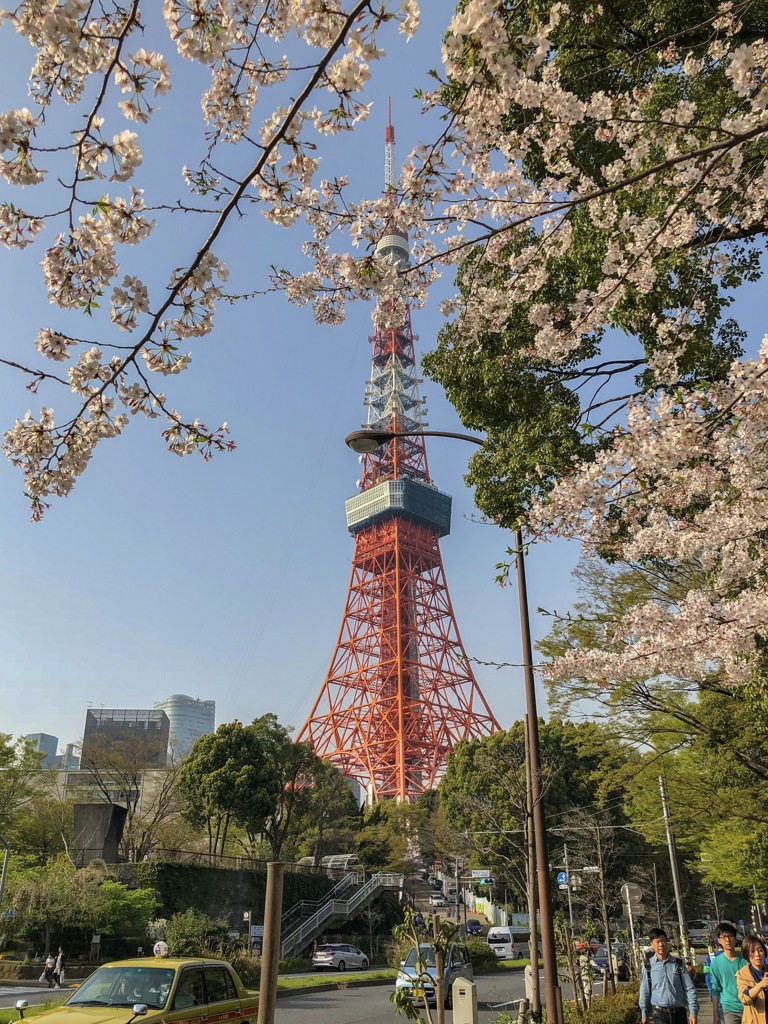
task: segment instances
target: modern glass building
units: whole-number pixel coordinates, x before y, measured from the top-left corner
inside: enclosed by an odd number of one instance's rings
[[[203,700],[182,694],[175,694],[154,703],[154,709],[166,713],[170,723],[169,753],[175,759],[183,758],[188,754],[196,739],[215,730],[215,700]]]

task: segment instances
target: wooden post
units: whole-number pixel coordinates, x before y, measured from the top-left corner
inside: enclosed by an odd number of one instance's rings
[[[260,985],[257,1024],[274,1024],[277,984],[280,956],[281,924],[283,881],[285,866],[284,862],[268,862],[267,871],[261,977]]]

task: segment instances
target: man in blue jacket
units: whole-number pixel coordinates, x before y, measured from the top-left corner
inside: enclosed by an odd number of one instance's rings
[[[642,1024],[648,1024],[649,1019],[655,1024],[696,1024],[698,1012],[698,1000],[695,986],[682,960],[669,954],[668,937],[662,929],[652,929],[648,935],[653,952],[647,959],[641,974],[639,1001]]]

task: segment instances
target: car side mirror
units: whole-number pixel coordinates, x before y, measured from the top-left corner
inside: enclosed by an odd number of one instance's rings
[[[400,967],[404,967],[405,965],[405,960],[401,960],[403,961],[400,961]],[[17,1007],[18,1009],[18,1005],[17,1003]]]
[[[148,1014],[148,1005],[144,1003],[135,1003],[132,1008],[133,1016],[142,1016]]]
[[[28,1007],[28,1001],[24,999],[20,999],[16,1001],[15,1007],[19,1015],[19,1020],[24,1020],[24,1012]]]

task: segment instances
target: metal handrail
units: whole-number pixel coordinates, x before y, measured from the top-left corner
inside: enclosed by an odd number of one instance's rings
[[[284,933],[294,920],[304,918],[307,914],[315,912],[318,908],[329,900],[336,898],[352,885],[359,883],[363,876],[361,872],[349,872],[320,900],[312,901],[303,900],[295,904],[284,913],[281,920],[281,933]]]
[[[312,937],[317,934],[328,920],[334,917],[348,918],[354,916],[358,910],[382,889],[402,888],[403,874],[381,872],[374,875],[347,900],[330,899],[320,907],[317,912],[284,937],[281,943],[281,958],[285,958],[290,953],[299,948]]]

